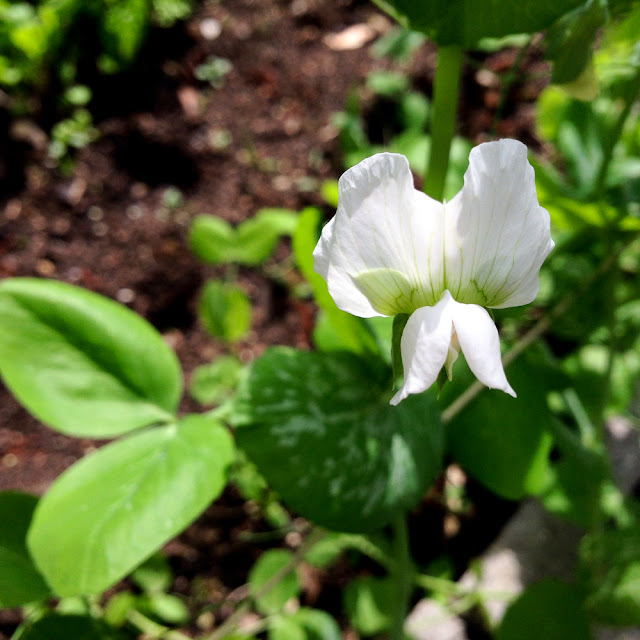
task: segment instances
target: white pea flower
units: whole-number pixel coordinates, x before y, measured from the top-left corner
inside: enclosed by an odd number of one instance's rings
[[[410,315],[400,340],[405,383],[390,402],[395,405],[410,394],[419,393],[432,386],[443,366],[451,378],[451,368],[461,350],[472,372],[484,385],[516,395],[506,378],[501,360],[499,334],[490,314],[482,307],[501,308],[525,305],[534,300],[539,290],[539,269],[554,245],[550,235],[550,216],[537,200],[533,169],[527,159],[527,147],[512,139],[478,145],[471,152],[462,190],[449,202],[443,204],[415,189],[407,158],[390,152],[374,155],[345,172],[339,180],[339,202],[336,216],[326,225],[314,253],[314,269],[327,280],[329,291],[339,308],[359,317]]]

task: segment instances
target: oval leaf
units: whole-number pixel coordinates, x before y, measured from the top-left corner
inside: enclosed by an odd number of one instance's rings
[[[179,365],[174,353],[151,326],[131,310],[99,295],[74,286],[50,280],[6,279],[0,285],[0,373],[16,397],[30,412],[49,426],[67,434],[91,437],[111,437],[149,424],[171,420],[181,395],[182,381]]]
[[[99,593],[120,579],[193,521],[224,488],[226,481],[226,469],[233,459],[233,445],[228,431],[212,418],[192,415],[175,424],[151,429],[110,444],[81,460],[56,480],[37,508],[28,538],[29,547],[38,566],[59,596]]]
[[[0,558],[0,608],[16,607],[47,598],[50,594],[50,590],[37,570],[27,550],[25,541],[29,525],[38,500],[35,496],[14,492],[0,493]]]
[[[271,485],[295,511],[328,528],[343,531],[368,531],[387,524],[398,510],[413,507],[434,479],[440,467],[443,444],[443,435],[439,414],[432,394],[411,396],[397,407],[390,406],[391,378],[387,367],[376,361],[361,359],[351,353],[308,353],[285,348],[273,348],[257,361],[249,377],[238,393],[231,418],[237,428],[236,439]]]
[[[506,373],[508,378],[519,396],[515,399],[497,391],[484,390],[449,423],[447,429],[447,447],[449,454],[480,482],[499,495],[513,500],[541,490],[547,481],[548,459],[553,440],[550,430],[551,417],[546,402],[546,394],[549,389],[550,370],[530,364],[528,354],[509,366]],[[449,405],[474,379],[465,363],[460,363],[454,368],[453,382],[445,384],[440,398],[442,407]]]

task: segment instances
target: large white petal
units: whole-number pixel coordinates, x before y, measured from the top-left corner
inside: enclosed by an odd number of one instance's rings
[[[411,312],[418,307],[435,304],[440,296],[443,282],[443,205],[415,189],[407,159],[399,154],[383,153],[368,158],[343,174],[339,182],[339,203],[336,216],[323,230],[321,238],[314,252],[314,269],[327,280],[330,292],[338,307],[355,315],[366,317]]]
[[[410,394],[419,393],[429,388],[436,380],[447,358],[452,334],[452,307],[455,303],[447,290],[435,306],[429,306],[418,309],[410,317],[404,329],[401,340],[401,351],[404,373],[404,384],[391,400],[391,405],[396,405]]]
[[[536,194],[534,171],[527,158],[526,145],[514,140],[501,140],[480,145],[471,150],[469,167],[464,178],[464,187],[445,208],[445,285],[457,301],[498,308],[523,305],[532,301],[538,293],[539,269],[554,245],[550,235],[550,218],[548,212],[539,205]]]
[[[473,304],[461,304],[452,300],[450,306],[454,328],[462,351],[469,366],[474,375],[485,385],[490,388],[499,389],[516,398],[515,393],[507,381],[501,359],[500,341],[497,329],[488,312],[481,307]]]

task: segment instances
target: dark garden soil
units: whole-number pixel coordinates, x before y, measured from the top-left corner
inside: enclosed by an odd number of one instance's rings
[[[356,0],[232,0],[204,5],[188,22],[170,30],[153,32],[137,65],[128,72],[108,79],[92,79],[94,114],[101,138],[77,154],[73,174],[64,176],[47,161],[45,132],[53,117],[46,106],[35,120],[12,120],[0,101],[0,277],[31,276],[54,278],[85,287],[124,303],[145,316],[177,351],[187,380],[194,368],[225,352],[224,344],[211,339],[198,324],[195,311],[198,292],[206,278],[223,275],[223,270],[203,266],[189,252],[185,237],[193,215],[209,212],[236,224],[264,207],[285,207],[297,210],[311,204],[325,207],[317,192],[322,179],[338,177],[342,169],[339,142],[330,116],[343,108],[349,91],[359,90],[373,118],[377,106],[362,87],[367,73],[390,65],[371,56],[370,44],[393,25],[369,3]],[[278,541],[258,542],[250,536],[267,528],[231,490],[168,549],[177,574],[175,590],[217,604],[246,580],[246,572],[262,549]],[[59,435],[31,418],[0,383],[0,490],[17,489],[40,494],[67,467],[99,443]],[[285,242],[262,270],[239,269],[238,279],[250,296],[254,310],[252,333],[236,349],[242,360],[255,359],[268,345],[285,344],[309,349],[314,306],[287,293],[300,278],[292,269],[278,266],[290,253]],[[444,540],[462,564],[488,544],[511,507],[471,485],[476,510],[460,528],[448,521],[441,491],[434,491],[415,515],[412,531],[418,557],[426,562],[443,551]],[[497,54],[471,54],[464,72],[459,132],[476,143],[488,138],[501,99],[500,80],[516,60],[517,52],[508,48]],[[520,69],[504,103],[496,135],[515,137],[535,147],[532,129],[533,103],[545,82],[546,69],[535,46],[520,62]],[[307,603],[338,611],[340,588],[355,569],[344,562],[329,574],[308,573]],[[407,68],[414,85],[430,94],[436,50],[427,43]],[[234,66],[218,90],[196,79],[193,70],[211,55],[229,59]],[[364,40],[344,49],[344,30],[358,24]],[[0,613],[0,634],[10,634],[16,614]],[[177,207],[167,207],[166,188],[179,188],[183,199]],[[219,37],[207,39],[208,19],[216,19],[222,28]],[[182,411],[200,410],[185,395]]]

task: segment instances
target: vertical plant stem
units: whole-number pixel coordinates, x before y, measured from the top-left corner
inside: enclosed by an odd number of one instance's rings
[[[409,606],[409,601],[412,593],[414,568],[410,553],[407,517],[406,512],[400,512],[396,517],[393,524],[393,548],[395,564],[394,569],[391,574],[394,586],[394,602],[392,623],[390,634],[390,640],[403,640],[404,635],[403,629]]]
[[[448,168],[451,144],[455,130],[462,59],[462,50],[456,45],[439,48],[436,72],[434,83],[433,112],[431,128],[431,137],[430,156],[428,162],[424,190],[431,197],[439,201],[443,200],[444,191]]]

